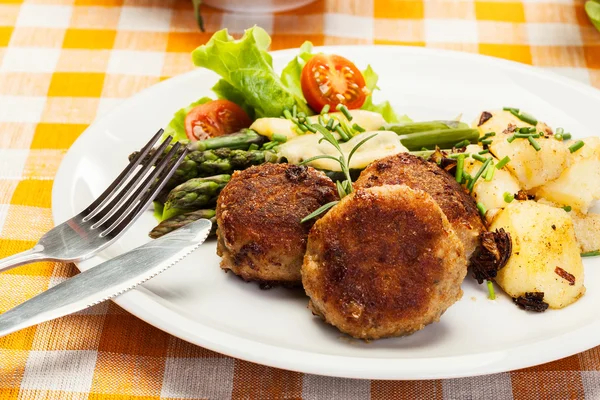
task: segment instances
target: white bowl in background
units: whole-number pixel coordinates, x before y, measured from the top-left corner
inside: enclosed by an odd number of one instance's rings
[[[230,12],[243,13],[250,13],[254,14],[280,12],[299,8],[315,1],[316,0],[204,0],[203,4]]]

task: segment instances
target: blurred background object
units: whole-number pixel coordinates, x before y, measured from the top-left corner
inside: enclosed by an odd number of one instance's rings
[[[244,0],[204,0],[204,3],[209,6],[231,12],[255,14],[256,13],[268,13],[288,11],[297,8],[304,6],[315,1],[315,0]]]
[[[600,0],[588,0],[585,5],[585,9],[589,18],[598,31],[600,31]]]

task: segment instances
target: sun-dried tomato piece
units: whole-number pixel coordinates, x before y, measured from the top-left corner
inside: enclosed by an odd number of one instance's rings
[[[575,276],[566,271],[560,267],[557,266],[555,269],[555,273],[561,277],[562,278],[569,282],[570,287],[571,286],[575,285],[576,281],[576,280]]]
[[[479,126],[483,125],[486,122],[490,119],[491,119],[493,115],[490,113],[486,111],[483,111],[480,118],[478,125]]]

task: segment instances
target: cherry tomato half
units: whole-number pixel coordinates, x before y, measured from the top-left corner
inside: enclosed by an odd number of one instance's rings
[[[320,54],[313,56],[303,68],[301,76],[301,85],[303,93],[309,105],[314,111],[319,112],[327,104],[334,109],[339,103],[344,104],[350,109],[356,109],[362,106],[368,93],[363,75],[352,62],[345,58],[337,55],[331,55]]]
[[[188,138],[192,141],[202,140],[236,132],[251,125],[252,121],[243,109],[233,102],[226,100],[217,100],[199,105],[190,110],[185,119],[185,127]]]

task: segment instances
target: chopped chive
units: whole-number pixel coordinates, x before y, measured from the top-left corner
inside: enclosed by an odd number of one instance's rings
[[[343,141],[347,141],[350,139],[344,130],[343,130],[341,125],[339,123],[335,128],[335,130],[340,136]]]
[[[487,211],[484,205],[480,202],[477,203],[477,208],[479,211],[482,217],[485,217],[486,211]]]
[[[285,135],[277,133],[276,133],[272,135],[272,140],[280,143],[284,143],[287,142],[287,138]]]
[[[517,114],[520,110],[521,109],[510,107],[503,107],[503,110],[506,111],[515,111]]]
[[[494,288],[492,281],[488,280],[486,282],[488,290],[488,296],[490,300],[495,300],[496,298]]]
[[[471,193],[473,189],[476,182],[481,176],[483,172],[484,172],[491,162],[492,158],[491,157],[487,159],[486,160],[469,183],[467,187],[467,190],[468,188]]]
[[[566,211],[567,212],[568,212],[572,211],[572,207],[568,205],[561,208]]]
[[[495,169],[492,161],[488,167],[485,174],[485,178],[484,179],[489,182],[490,181],[493,179],[495,173],[496,167]]]
[[[269,142],[263,145],[263,149],[268,150],[272,149],[274,147],[277,145],[277,142]]]
[[[534,126],[537,125],[538,121],[534,117],[529,114],[521,112],[516,116],[522,121],[528,123]]]
[[[514,199],[514,194],[508,192],[504,192],[503,197],[505,202],[507,203],[511,203]]]
[[[468,146],[470,143],[470,141],[465,139],[455,144],[453,147],[458,148],[460,148]]]
[[[326,128],[331,131],[334,129],[334,120],[332,117],[330,120],[329,118],[328,124],[327,122]]]
[[[328,104],[326,104],[322,109],[320,113],[320,114],[324,115],[322,114],[326,114],[328,113],[330,109],[330,105]]]
[[[297,118],[300,119],[304,119],[306,118],[306,114],[303,112],[298,112],[297,114]]]
[[[320,207],[316,210],[303,218],[300,222],[303,223],[322,214],[337,204],[340,201],[333,201],[331,202],[326,204]]]
[[[315,133],[317,132],[317,129],[312,126],[312,124],[308,123],[304,125],[306,126],[306,127],[310,132]]]
[[[581,257],[587,257],[596,256],[600,256],[600,250],[595,250],[597,251],[593,251],[581,253]]]
[[[455,176],[456,180],[459,184],[462,182],[463,176],[464,164],[465,156],[464,154],[460,154],[457,159],[456,171],[456,175]]]
[[[496,168],[499,169],[503,168],[504,166],[510,162],[510,158],[507,156],[504,157],[504,158],[499,161],[496,165]]]
[[[337,110],[342,112],[347,119],[349,121],[353,120],[351,119],[353,118],[348,109],[346,106],[340,103],[336,107]]]
[[[511,137],[507,138],[507,142],[510,143],[511,143],[516,139],[516,135],[512,135]]]
[[[485,150],[483,150],[477,153],[480,155],[487,154],[489,153],[489,150],[487,149]]]
[[[572,137],[571,133],[564,133],[562,136],[564,140],[570,140]]]
[[[365,132],[365,129],[358,125],[359,124],[354,123],[352,126],[353,129],[357,131],[363,133],[361,132]]]
[[[573,153],[577,151],[582,148],[585,144],[583,141],[579,140],[570,146],[569,145],[569,150],[572,154]]]
[[[561,134],[555,134],[554,136],[554,140],[555,139],[559,141],[562,141],[563,139],[563,135]]]
[[[541,149],[541,147],[537,141],[531,136],[530,136],[527,138],[530,143],[536,151],[540,151]]]
[[[517,130],[521,133],[529,133],[529,127],[522,127]]]
[[[453,153],[449,155],[448,156],[448,157],[453,159],[457,159],[461,156],[463,156],[467,157],[472,155],[469,153]]]
[[[428,151],[430,150],[425,147],[423,147],[422,146],[421,151]]]
[[[539,134],[533,133],[516,133],[514,136],[517,138],[528,138],[530,137],[535,138],[539,138],[540,136]]]
[[[471,157],[476,160],[482,162],[482,163],[486,161],[487,158],[482,156],[478,154],[471,154]]]
[[[561,127],[559,127],[557,128],[555,133],[557,134],[561,134],[561,135],[564,133],[564,129]]]
[[[482,140],[481,143],[484,145],[488,145],[492,144],[492,139],[484,139],[486,140]]]
[[[288,119],[292,119],[292,115],[290,111],[288,109],[284,109],[283,113],[285,118]]]
[[[248,149],[248,150],[252,151],[253,150],[258,150],[259,148],[259,146],[255,143],[254,143],[250,145]]]
[[[318,115],[318,121],[320,125],[325,126],[326,126],[326,124],[324,120],[322,115]]]
[[[297,117],[297,106],[295,103],[292,108],[292,117],[295,118]]]

